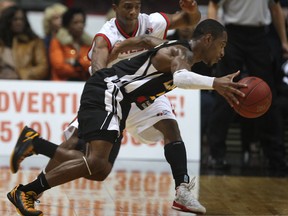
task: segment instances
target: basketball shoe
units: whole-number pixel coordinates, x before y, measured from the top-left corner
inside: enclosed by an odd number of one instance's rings
[[[34,149],[32,142],[35,137],[39,137],[39,135],[37,132],[30,128],[26,126],[25,126],[22,131],[18,139],[10,158],[10,168],[12,173],[16,173],[18,171],[20,164],[25,158],[35,154]]]
[[[8,199],[9,199],[16,208],[17,211],[20,215],[25,216],[41,216],[43,215],[42,211],[34,209],[34,203],[37,199],[36,198],[37,195],[34,191],[24,192],[18,189],[21,189],[22,185],[19,185],[17,186],[7,194]]]
[[[195,183],[195,177],[189,182],[191,183],[181,183],[176,189],[176,196],[173,203],[172,208],[177,210],[199,214],[205,214],[206,212],[206,210],[193,195],[192,192],[193,187],[194,189]]]

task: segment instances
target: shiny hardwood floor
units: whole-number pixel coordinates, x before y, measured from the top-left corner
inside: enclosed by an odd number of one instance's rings
[[[89,181],[84,179],[80,179],[52,189],[45,192],[40,199],[40,203],[35,203],[37,208],[43,211],[45,216],[178,216],[193,215],[193,214],[180,212],[170,208],[174,197],[174,182],[171,176],[169,167],[166,162],[158,161],[132,161],[118,160],[109,178],[102,183]],[[206,215],[288,215],[288,178],[279,178],[248,176],[250,177],[227,175],[200,175],[199,163],[189,162],[189,172],[190,176],[197,176],[197,181],[195,189],[193,193],[207,209]],[[25,184],[35,178],[43,166],[46,164],[47,160],[41,157],[32,158],[26,159],[20,171],[16,174],[11,174],[9,168],[9,159],[0,157],[0,216],[12,216],[17,215],[15,209],[6,197],[6,193],[19,183]]]

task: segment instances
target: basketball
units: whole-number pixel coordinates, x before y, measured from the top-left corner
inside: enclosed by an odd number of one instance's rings
[[[243,117],[248,118],[256,118],[261,116],[266,113],[269,108],[271,104],[272,98],[272,94],[270,88],[266,82],[261,79],[257,77],[251,76],[243,78],[238,82],[247,84],[247,87],[239,89],[244,93],[245,93],[245,97],[244,98],[239,96],[237,96],[238,101],[239,99],[239,104],[234,105],[234,109],[237,113]]]

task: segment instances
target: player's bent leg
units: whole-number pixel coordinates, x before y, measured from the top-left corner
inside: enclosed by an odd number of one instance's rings
[[[161,120],[154,125],[154,127],[162,133],[164,138],[164,154],[167,161],[170,164],[174,180],[175,180],[175,188],[176,188],[182,183],[189,183],[189,177],[187,173],[187,160],[186,149],[181,137],[180,132],[177,121],[173,119],[163,119],[165,120]]]
[[[181,141],[182,139],[180,133],[180,132],[177,121],[173,119],[162,119],[153,125],[154,127],[155,128],[160,131],[163,135],[164,139],[164,144],[170,143],[176,141]]]
[[[174,180],[175,180],[176,196],[173,203],[172,208],[183,211],[187,212],[200,213],[205,213],[206,209],[195,199],[193,195],[192,190],[194,186],[194,178],[189,184],[189,178],[187,170],[187,160],[186,149],[181,137],[180,132],[177,121],[173,119],[166,119],[158,122],[153,126],[162,133],[164,137],[164,151],[165,157],[169,164],[170,164]]]
[[[86,144],[83,140],[79,140],[77,130],[75,130],[73,134],[70,138],[59,145],[60,148],[68,150],[78,150],[84,153],[86,149]],[[48,162],[47,167],[46,165],[45,170],[46,174],[48,172],[57,166],[62,162],[55,159],[56,158],[51,158]]]
[[[10,168],[12,172],[12,173],[16,173],[18,170],[22,161],[27,157],[28,157],[34,154],[38,154],[38,153],[46,155],[48,157],[53,158],[53,150],[51,150],[51,145],[53,149],[55,149],[59,146],[46,140],[40,137],[39,133],[38,133],[34,130],[33,129],[26,126],[25,126],[21,132],[18,139],[13,151],[10,157]],[[66,142],[65,142],[61,145],[60,146],[66,149],[83,149],[84,143],[81,148],[77,148],[78,142],[79,139],[75,136],[73,136]],[[59,162],[65,161],[69,159],[70,158],[74,159],[69,154],[68,157],[60,158],[60,160],[58,160],[54,158],[53,162],[51,162],[49,166],[51,166],[48,170],[48,171],[59,164]],[[45,150],[47,150],[48,154],[45,154]]]
[[[24,186],[20,185],[7,194],[8,198],[16,208],[23,215],[42,215],[42,212],[34,209],[34,202],[37,196],[46,190],[51,188],[68,182],[73,180],[100,172],[105,169],[105,168],[109,162],[108,161],[109,155],[113,145],[110,141],[98,140],[96,141],[91,141],[88,147],[86,155],[78,158],[74,160],[69,160],[61,164],[46,174],[41,172],[37,179],[30,183]],[[61,150],[60,152],[58,147],[55,154],[61,155]]]
[[[61,164],[49,172],[45,175],[48,183],[52,187],[83,177],[91,176],[96,173],[103,172],[107,166],[108,162],[109,155],[113,145],[110,141],[98,140],[96,141],[91,141],[88,146],[86,155],[81,155],[83,156],[78,155],[78,158],[74,160],[69,160]],[[60,156],[62,152],[58,152],[59,148],[56,154]],[[72,151],[74,150],[69,150]]]
[[[118,140],[114,143],[112,148],[110,152],[108,162],[105,168],[100,172],[94,174],[90,176],[86,176],[85,178],[90,180],[99,181],[103,181],[107,178],[111,171],[113,167],[115,161],[118,155],[120,149],[121,143],[121,141],[122,137],[118,137]]]

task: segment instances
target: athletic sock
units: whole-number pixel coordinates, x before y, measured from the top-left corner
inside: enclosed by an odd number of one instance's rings
[[[51,187],[49,185],[43,172],[41,172],[37,178],[32,182],[22,187],[21,188],[20,190],[24,192],[34,191],[37,195],[38,195],[46,190],[50,189]]]
[[[33,140],[33,144],[36,154],[41,154],[46,156],[50,158],[53,158],[54,154],[55,154],[56,150],[58,147],[59,146],[55,144],[48,141],[44,139],[39,137],[35,137]]]
[[[164,147],[164,152],[166,160],[167,160],[171,167],[172,173],[175,183],[175,188],[176,188],[182,183],[189,183],[190,179],[187,173],[187,159],[185,146],[183,141],[177,141],[166,144]]]

